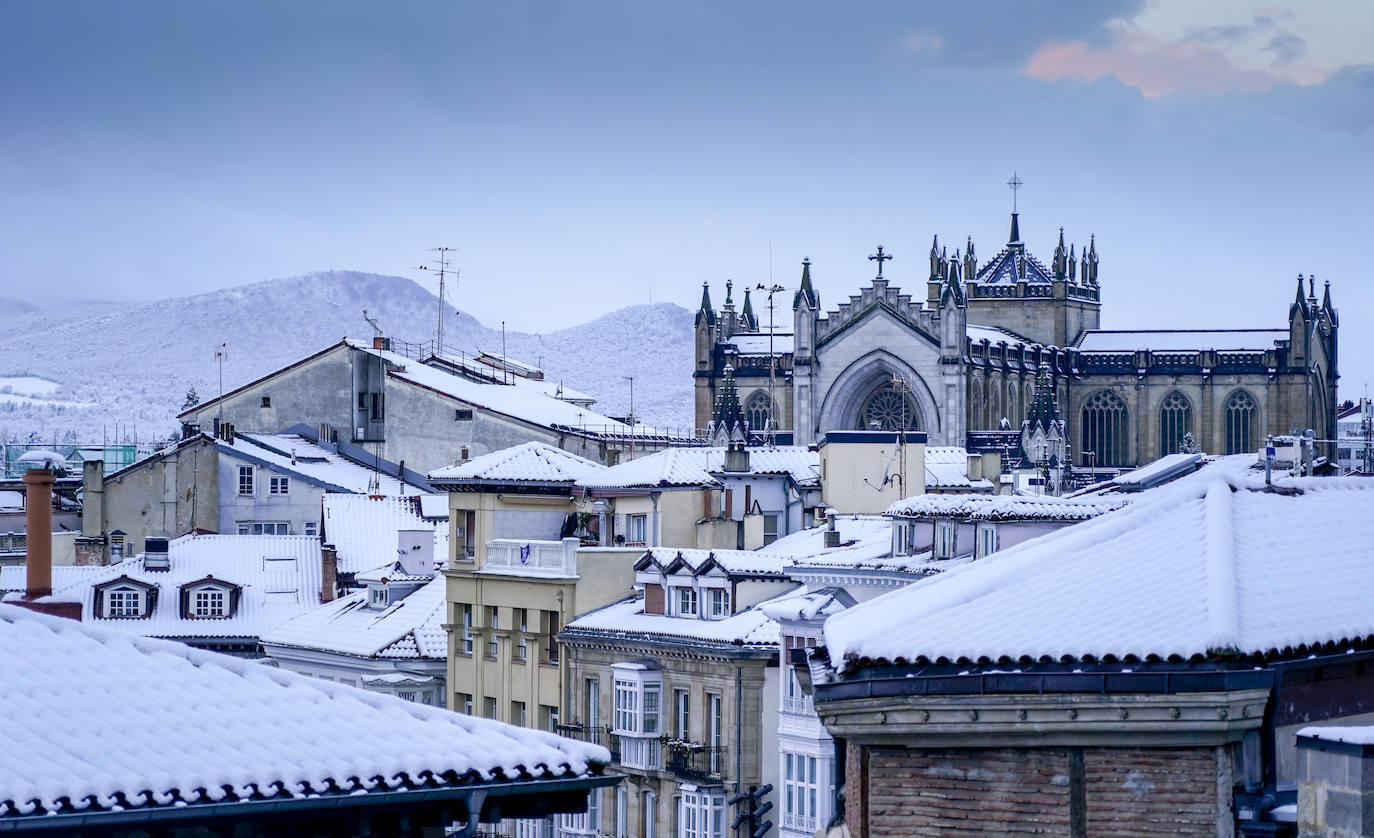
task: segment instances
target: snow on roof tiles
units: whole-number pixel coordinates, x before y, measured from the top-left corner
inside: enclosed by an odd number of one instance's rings
[[[378,495],[418,495],[426,490],[368,468],[295,434],[251,434],[238,432],[232,444],[217,439],[214,444],[223,451],[260,460],[277,470],[298,475],[339,491],[370,493],[373,480],[378,481]]]
[[[599,464],[545,443],[532,441],[480,456],[460,465],[449,466],[430,472],[429,478],[436,481],[498,482],[569,483],[594,475],[606,468]]]
[[[96,577],[104,573],[108,566],[86,566],[54,565],[51,569],[53,590],[60,590],[82,581]],[[25,591],[27,584],[27,572],[25,564],[0,567],[0,594]]]
[[[776,646],[779,638],[778,625],[761,610],[762,603],[725,619],[711,620],[643,613],[643,600],[628,599],[581,616],[569,623],[565,630],[572,634],[588,632],[638,636],[659,636],[754,647]],[[794,588],[786,593],[790,594],[799,589]]]
[[[657,548],[649,548],[645,553],[663,568],[667,568],[680,557],[693,571],[712,560],[728,573],[755,575],[783,575],[786,557],[758,551],[716,549],[712,550],[700,549]]]
[[[783,537],[760,549],[758,553],[772,553],[786,557],[790,570],[809,568],[853,568],[870,566],[891,555],[891,521],[880,516],[847,515],[836,517],[836,526],[839,533],[840,547],[830,548],[824,546],[825,527],[809,528]]]
[[[404,598],[379,610],[368,607],[367,592],[354,593],[306,612],[273,629],[262,638],[264,645],[283,646],[331,652],[366,658],[406,658],[444,660],[447,654],[447,636],[444,630],[445,580],[439,576]]]
[[[1016,346],[1021,344],[1036,345],[1032,342],[1001,328],[971,324],[967,324],[966,333],[971,341],[980,342],[986,338],[992,346],[1004,341],[1010,346]]]
[[[770,349],[770,334],[766,332],[758,333],[737,333],[725,342],[734,346],[741,355],[761,355],[767,357]],[[794,346],[794,335],[789,332],[774,332],[771,336],[772,350],[774,354],[789,354],[793,352]]]
[[[526,775],[539,779],[587,775],[611,759],[604,748],[303,676],[232,657],[147,638],[139,638],[10,606],[0,606],[0,658],[25,677],[0,679],[0,724],[6,732],[5,748],[0,749],[0,818],[60,812],[189,805],[284,794],[294,798],[449,785],[471,777],[486,782]]]
[[[585,429],[600,433],[630,433],[630,426],[586,408],[555,398],[546,392],[549,382],[529,380],[519,376],[511,376],[509,384],[477,382],[389,351],[378,350],[363,341],[348,340],[349,347],[383,358],[392,366],[389,375],[476,406],[544,427],[556,426]]]
[[[1138,350],[1169,351],[1192,351],[1207,350],[1230,351],[1261,351],[1275,348],[1275,342],[1289,339],[1289,333],[1285,330],[1261,329],[1240,329],[1236,330],[1087,330],[1079,339],[1078,346],[1079,352],[1128,352]]]
[[[992,483],[984,478],[974,481],[968,478],[968,454],[966,448],[951,446],[927,446],[925,450],[925,471],[926,487],[940,489],[962,488],[992,489]]]
[[[261,535],[193,535],[179,537],[169,542],[169,571],[145,570],[143,555],[101,569],[100,574],[89,574],[54,592],[56,599],[81,603],[83,619],[122,633],[165,638],[259,638],[265,632],[318,605],[321,586],[321,562],[319,541],[316,537]],[[102,618],[95,615],[95,587],[124,577],[157,587],[159,592],[152,613],[145,619]],[[207,578],[241,587],[237,610],[227,618],[191,618],[180,614],[180,590],[183,585]]]
[[[446,521],[432,522],[420,517],[411,499],[392,497],[375,498],[365,495],[326,494],[323,501],[324,540],[338,551],[338,571],[358,573],[392,565],[397,560],[399,543],[397,534],[401,530],[419,530],[432,529],[435,535],[434,558],[437,564],[447,560],[449,528]]]
[[[1278,482],[1287,494],[1263,491],[1263,484],[1214,472],[1211,479],[1186,478],[1154,491],[1122,510],[1040,537],[870,601],[827,621],[826,638],[834,659],[988,661],[1032,659],[1189,658],[1219,653],[1267,654],[1374,635],[1374,589],[1369,584],[1374,558],[1367,545],[1374,542],[1374,480],[1363,478],[1306,478]]]
[[[945,495],[925,494],[898,501],[888,508],[885,515],[906,518],[941,517],[955,517],[964,519],[998,521],[1003,520],[1053,520],[1082,521],[1115,510],[1126,504],[1129,500],[1119,495],[1103,497],[1071,498],[1044,496],[993,495]]]
[[[719,447],[695,447],[691,448],[671,448],[619,464],[579,480],[577,485],[591,489],[648,488],[719,486],[720,482],[714,475],[723,469],[725,448]],[[800,485],[816,485],[819,481],[819,454],[804,446],[760,446],[749,448],[751,474],[788,474]]]
[[[1374,726],[1309,726],[1300,729],[1296,735],[1300,737],[1307,737],[1325,741],[1364,746],[1374,746]]]

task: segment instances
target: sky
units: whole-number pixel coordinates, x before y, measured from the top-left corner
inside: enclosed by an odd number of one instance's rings
[[[1284,327],[1299,272],[1330,281],[1342,318],[1342,395],[1357,396],[1374,377],[1374,292],[1368,270],[1374,210],[1374,1],[1166,0],[927,2],[532,2],[472,3],[0,1],[0,296],[148,300],[335,268],[403,275],[434,287],[417,266],[442,244],[462,271],[454,304],[484,321],[537,332],[571,325],[627,304],[668,301],[694,308],[706,280],[719,304],[725,283],[795,285],[807,256],[824,303],[831,307],[869,281],[877,244],[896,256],[884,273],[920,294],[933,234],[953,250],[971,236],[985,261],[1006,241],[1012,172],[1025,182],[1018,195],[1023,238],[1047,262],[1061,226],[1071,244],[1097,236],[1105,328]]]

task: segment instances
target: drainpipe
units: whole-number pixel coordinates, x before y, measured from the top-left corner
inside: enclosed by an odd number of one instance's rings
[[[653,492],[650,496],[652,505],[651,528],[651,542],[649,546],[658,548],[660,539],[658,530],[659,528],[659,508],[658,504],[659,494]]]
[[[742,722],[742,666],[736,665],[736,715],[735,719],[736,741],[736,756],[735,791],[738,795],[742,790],[742,730],[744,726]]]

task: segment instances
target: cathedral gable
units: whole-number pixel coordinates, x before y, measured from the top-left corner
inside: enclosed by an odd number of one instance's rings
[[[875,315],[884,312],[896,322],[938,348],[941,344],[937,325],[931,312],[925,310],[920,302],[913,302],[911,295],[901,293],[900,289],[889,286],[883,281],[877,280],[818,322],[815,343],[817,349],[839,338]]]

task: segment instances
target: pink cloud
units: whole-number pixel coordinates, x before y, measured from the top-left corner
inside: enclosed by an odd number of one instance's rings
[[[1048,44],[1033,54],[1024,70],[1028,76],[1045,80],[1091,80],[1112,75],[1127,85],[1138,87],[1146,97],[1154,98],[1183,89],[1194,88],[1216,92],[1265,90],[1278,82],[1279,78],[1265,71],[1238,69],[1219,50],[1189,42],[1168,43],[1140,30],[1119,30],[1113,43],[1105,48],[1095,48],[1082,41]]]

